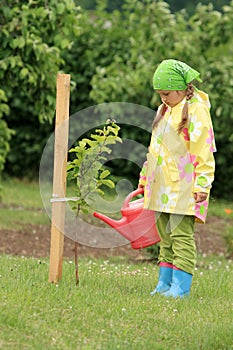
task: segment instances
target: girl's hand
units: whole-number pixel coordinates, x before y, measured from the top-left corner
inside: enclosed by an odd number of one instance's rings
[[[208,195],[207,193],[201,192],[197,192],[199,193],[194,193],[194,198],[196,203],[202,202],[206,200]]]
[[[139,183],[138,188],[144,188],[144,185],[140,184]]]

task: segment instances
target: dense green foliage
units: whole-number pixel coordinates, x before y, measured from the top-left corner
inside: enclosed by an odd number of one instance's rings
[[[94,13],[83,10],[76,6],[73,0],[50,1],[46,4],[43,0],[29,1],[27,5],[14,0],[10,2],[5,1],[0,10],[0,37],[1,41],[0,62],[1,100],[2,122],[6,122],[9,128],[17,130],[11,142],[11,151],[7,157],[6,172],[16,175],[27,175],[33,170],[37,170],[40,157],[46,138],[54,127],[50,123],[55,107],[55,74],[60,70],[70,73],[73,81],[71,96],[71,114],[96,103],[121,101],[134,103],[156,109],[159,103],[159,97],[152,91],[151,80],[155,67],[162,59],[170,57],[183,60],[201,71],[203,83],[199,86],[209,93],[212,104],[212,115],[218,150],[216,157],[217,167],[213,195],[228,197],[233,190],[231,179],[233,171],[232,158],[232,132],[233,118],[231,114],[232,102],[233,69],[232,56],[233,2],[217,11],[211,6],[198,5],[191,17],[185,9],[176,13],[171,12],[166,2],[150,0],[143,1],[135,0],[126,0],[119,11],[108,12],[107,1],[99,0]],[[134,131],[129,129],[121,126],[122,137],[130,138]],[[7,146],[8,139],[4,133],[4,141]],[[148,142],[148,138],[144,137],[142,142]],[[135,128],[135,138],[139,136]]]
[[[4,115],[9,128],[17,130],[11,142],[11,151],[7,159],[7,171],[17,176],[23,176],[37,170],[42,149],[45,142],[52,129],[51,124],[54,115],[56,91],[56,76],[64,62],[61,56],[62,50],[68,50],[71,45],[73,36],[78,36],[80,31],[78,20],[79,16],[79,10],[72,0],[65,0],[59,3],[55,0],[49,1],[49,5],[43,0],[25,2],[13,0],[5,1],[0,7],[0,79],[1,83],[0,100],[0,113]],[[4,133],[6,142],[10,139]]]
[[[176,12],[181,10],[185,8],[189,14],[193,14],[197,5],[200,1],[198,0],[181,0],[177,1],[171,0],[165,0],[166,3],[168,3],[172,12]],[[115,1],[108,0],[107,3],[107,9],[110,13],[111,12],[115,10],[121,10],[122,6],[125,2],[125,0],[113,0]],[[229,0],[202,0],[201,3],[205,5],[209,4],[210,2],[214,5],[214,9],[219,10],[221,10],[222,6],[227,5],[229,4]],[[90,10],[95,10],[96,6],[96,0],[76,0],[76,3],[80,5],[84,8]],[[143,2],[143,0],[140,1]]]
[[[7,98],[5,93],[4,90],[0,89],[0,170],[1,172],[4,168],[6,157],[9,151],[9,142],[13,133],[13,131],[9,129],[7,124],[5,120],[2,119],[3,115],[5,115],[5,116],[9,114],[9,107],[7,103]]]

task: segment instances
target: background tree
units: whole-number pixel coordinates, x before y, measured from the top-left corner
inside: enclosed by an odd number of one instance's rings
[[[73,0],[50,1],[47,3],[41,0],[30,1],[26,4],[12,0],[4,2],[0,9],[0,79],[1,83],[0,100],[0,116],[2,144],[0,162],[2,167],[9,147],[10,129],[15,129],[15,134],[11,141],[11,150],[7,157],[6,171],[15,176],[24,176],[32,173],[37,174],[41,153],[47,138],[53,130],[52,124],[55,106],[55,83],[57,72],[61,70],[71,74],[73,84],[71,94],[71,114],[94,104],[117,101],[130,102],[156,109],[160,103],[159,97],[152,89],[152,76],[155,68],[160,61],[169,57],[185,61],[201,72],[203,83],[199,87],[208,92],[212,103],[211,112],[215,130],[218,151],[216,155],[217,168],[213,194],[228,197],[233,190],[231,180],[233,169],[231,155],[233,150],[232,141],[233,118],[231,113],[232,105],[232,52],[233,0],[218,11],[211,5],[198,5],[191,16],[185,9],[172,13],[167,2],[151,0],[127,0],[117,3],[120,10],[108,8],[109,1],[97,0],[95,11],[84,10],[77,6]],[[121,137],[137,140],[147,145],[149,141],[149,135],[138,130],[121,125]],[[130,165],[124,168],[128,175],[133,174],[136,181],[134,168]],[[112,164],[116,171],[118,166]]]
[[[121,53],[116,52],[113,60],[110,65],[105,67],[97,66],[96,73],[92,79],[92,89],[89,95],[98,103],[121,100],[146,105],[152,108],[156,108],[160,102],[157,94],[152,92],[151,80],[155,66],[164,58],[171,57],[182,60],[199,69],[204,81],[200,86],[210,94],[212,105],[211,112],[216,133],[218,153],[216,155],[216,178],[213,195],[226,196],[233,191],[233,185],[228,181],[222,181],[228,173],[229,178],[233,171],[231,156],[233,150],[232,141],[232,136],[233,117],[230,112],[232,107],[232,92],[233,72],[231,36],[232,28],[233,1],[229,6],[225,6],[222,12],[213,11],[213,7],[199,5],[194,15],[189,18],[185,11],[172,15],[164,2],[147,1],[146,7],[139,1],[132,1],[124,7],[126,12],[123,12],[119,20],[118,27],[123,28],[123,32],[128,43],[127,48],[127,54],[122,57]],[[113,23],[109,31],[117,30]]]
[[[0,39],[1,43],[0,54],[0,64],[1,98],[2,102],[0,110],[9,128],[15,130],[14,137],[10,143],[11,151],[8,156],[6,169],[8,173],[18,176],[27,176],[36,172],[38,168],[41,152],[48,136],[52,129],[51,124],[54,116],[56,89],[56,75],[64,63],[61,53],[71,47],[73,36],[79,34],[80,30],[78,20],[81,13],[72,0],[63,0],[58,2],[54,0],[47,2],[41,0],[25,2],[14,0],[3,2],[0,7]],[[5,135],[4,139],[7,145],[10,139]]]
[[[170,8],[171,12],[177,12],[185,8],[189,15],[190,15],[194,14],[196,7],[200,2],[204,5],[213,4],[215,10],[217,10],[221,11],[221,10],[224,5],[227,5],[231,2],[228,0],[201,0],[203,1],[197,0],[181,0],[177,1],[171,0],[167,0],[164,2],[168,3]],[[107,6],[106,8],[108,12],[111,12],[115,10],[121,10],[123,5],[126,1],[124,0],[117,0],[115,1],[107,1]],[[96,8],[96,2],[98,1],[92,0],[76,0],[76,3],[84,8],[88,10],[95,10]],[[141,0],[142,4],[145,1]]]

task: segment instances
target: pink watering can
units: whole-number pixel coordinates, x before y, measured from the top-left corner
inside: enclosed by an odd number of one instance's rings
[[[136,196],[145,192],[142,187],[128,194],[128,196],[125,199],[123,205],[121,209],[122,218],[119,220],[114,220],[98,212],[94,212],[94,216],[98,218],[103,221],[109,225],[130,241],[133,249],[139,249],[147,247],[158,243],[160,239],[155,223],[155,212],[147,209],[143,209],[143,205],[144,199],[142,198],[136,200],[131,202],[130,201]]]

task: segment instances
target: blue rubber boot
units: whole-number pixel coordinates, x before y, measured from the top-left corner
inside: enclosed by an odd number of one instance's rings
[[[158,282],[156,288],[149,294],[152,296],[157,293],[161,293],[162,294],[170,289],[172,280],[173,270],[173,265],[171,264],[166,263],[162,263],[160,264],[159,277]]]
[[[192,274],[190,274],[182,270],[177,269],[173,269],[173,271],[171,287],[167,292],[163,293],[164,296],[176,298],[181,298],[190,294],[190,292],[192,281]]]

